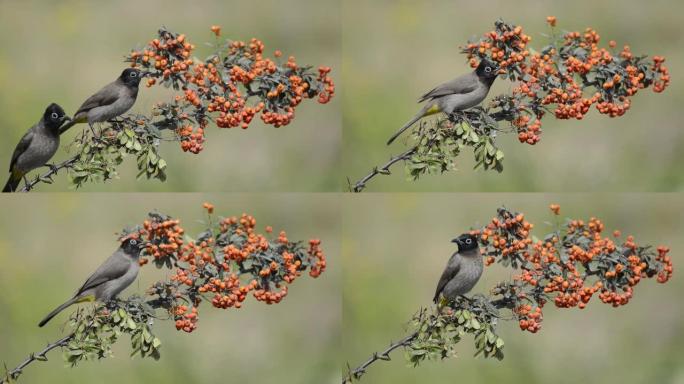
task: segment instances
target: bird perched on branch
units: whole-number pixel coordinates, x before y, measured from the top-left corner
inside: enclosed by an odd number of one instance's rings
[[[84,302],[95,301],[106,302],[113,299],[136,279],[140,266],[138,262],[141,251],[146,247],[148,243],[139,240],[133,236],[129,236],[122,239],[119,248],[101,265],[95,271],[69,300],[59,306],[47,315],[38,325],[42,327],[55,316],[63,310],[73,304]]]
[[[134,68],[126,68],[115,81],[107,85],[86,100],[77,111],[74,115],[73,120],[62,128],[60,133],[64,133],[75,124],[84,123],[88,123],[92,132],[95,136],[95,131],[93,127],[94,123],[107,121],[121,115],[129,110],[134,104],[136,100],[139,88],[139,84],[142,78],[150,74]]]
[[[3,189],[3,192],[15,192],[17,189],[22,178],[29,172],[37,168],[44,166],[54,155],[59,147],[60,139],[59,140],[60,128],[64,122],[70,120],[63,109],[58,104],[52,103],[46,109],[41,119],[38,123],[31,127],[18,143],[12,156],[9,171],[11,172],[9,179]]]
[[[445,269],[442,274],[438,283],[433,300],[436,304],[441,294],[446,300],[452,300],[468,292],[475,286],[482,274],[484,266],[483,258],[480,252],[476,235],[465,233],[451,241],[458,245],[458,250],[450,258]]]
[[[389,145],[400,135],[418,121],[424,117],[442,112],[448,115],[476,106],[484,100],[488,93],[499,72],[497,65],[484,58],[474,71],[439,85],[430,91],[426,93],[419,99],[419,103],[428,101],[420,111],[388,140],[387,145]]]

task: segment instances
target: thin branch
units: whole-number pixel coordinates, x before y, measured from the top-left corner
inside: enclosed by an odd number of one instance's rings
[[[391,343],[388,348],[381,352],[374,352],[371,357],[362,364],[354,369],[350,369],[348,374],[343,379],[342,384],[352,383],[352,380],[359,379],[366,373],[366,369],[372,364],[380,360],[387,361],[391,360],[389,354],[397,348],[409,346],[412,341],[418,336],[418,332],[415,332],[396,342]]]
[[[376,176],[380,174],[385,175],[391,175],[390,168],[396,163],[403,160],[407,160],[418,150],[418,146],[415,146],[410,149],[396,156],[391,158],[388,162],[378,168],[379,167],[374,167],[370,173],[355,183],[353,187],[349,186],[351,190],[356,193],[362,192],[365,188],[367,182]]]
[[[17,379],[21,374],[24,368],[30,364],[35,361],[47,361],[46,354],[55,348],[65,346],[76,334],[72,333],[53,343],[48,344],[44,349],[40,351],[35,353],[31,353],[24,361],[15,368],[7,372],[0,382],[0,384],[10,383]]]
[[[54,166],[49,166],[50,170],[47,172],[39,176],[37,176],[31,181],[26,180],[24,186],[19,192],[28,192],[32,190],[37,184],[42,183],[53,183],[53,177],[62,169],[68,169],[72,167],[74,163],[78,160],[79,156],[77,155]]]
[[[480,107],[471,110],[461,111],[447,116],[447,119],[455,126],[463,123],[467,124],[480,134],[483,134],[482,129],[484,115],[497,122],[504,120],[511,120],[510,112],[506,111],[500,111],[491,113]],[[370,173],[358,181],[353,186],[349,181],[349,187],[350,191],[357,193],[361,192],[365,189],[367,182],[379,174],[386,175],[391,175],[390,168],[396,163],[403,160],[407,160],[418,151],[420,145],[415,145],[406,151],[392,158],[382,166],[373,168]],[[426,131],[422,123],[418,130],[420,138],[416,141],[420,143],[427,133],[433,134],[429,137],[425,146],[429,148],[435,143],[435,132]],[[486,128],[494,131],[505,132],[494,125],[487,124]],[[473,119],[479,122],[474,124]]]

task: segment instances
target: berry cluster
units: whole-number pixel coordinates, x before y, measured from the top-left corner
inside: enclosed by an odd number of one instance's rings
[[[584,308],[596,292],[601,301],[616,307],[628,303],[633,294],[633,289],[642,279],[657,276],[657,282],[666,283],[672,275],[673,267],[668,248],[661,246],[654,252],[651,247],[637,245],[632,236],[627,236],[623,242],[618,241],[622,236],[619,231],[614,231],[611,236],[604,236],[605,227],[602,221],[593,217],[588,220],[569,220],[541,240],[533,240],[530,232],[534,225],[524,219],[524,215],[501,208],[489,224],[480,230],[473,231],[479,238],[485,264],[490,265],[496,262],[521,270],[504,289],[498,288],[499,293],[508,289],[513,299],[509,304],[519,321],[520,328],[534,333],[540,329],[543,317],[542,308],[550,300],[559,308]],[[549,207],[555,216],[560,215],[560,206],[554,204]]]
[[[157,38],[151,41],[143,50],[133,50],[126,60],[134,67],[142,67],[152,73],[147,85],[152,86],[159,80],[163,85],[184,91],[183,95],[176,97],[176,109],[180,116],[176,129],[183,150],[198,153],[203,150],[204,132],[210,118],[221,128],[239,127],[246,129],[257,114],[264,123],[279,127],[289,124],[295,118],[295,109],[304,99],[316,97],[319,103],[325,104],[333,97],[335,90],[334,82],[329,76],[331,68],[320,66],[317,73],[309,67],[300,66],[292,55],[284,63],[279,59],[283,54],[276,50],[274,59],[264,57],[264,45],[259,39],[252,39],[248,42],[233,41],[220,48],[204,61],[191,57],[195,46],[187,41],[184,35],[161,29]],[[211,30],[216,36],[220,36],[220,27],[212,25]]]
[[[288,294],[288,285],[294,282],[307,268],[311,277],[317,277],[326,269],[326,259],[318,239],[309,240],[308,247],[301,242],[290,241],[283,230],[272,239],[273,228],[267,226],[264,234],[256,233],[256,219],[249,215],[216,219],[213,215],[214,206],[206,202],[203,206],[207,213],[207,229],[195,239],[188,237],[178,219],[152,212],[142,225],[126,234],[140,237],[149,243],[140,260],[143,266],[150,257],[158,267],[165,266],[175,271],[168,281],[155,283],[147,293],[174,317],[177,329],[190,332],[197,328],[198,308],[202,301],[209,301],[216,309],[240,308],[250,293],[256,300],[271,304],[279,303]]]
[[[180,220],[162,217],[162,216],[154,213],[150,215],[150,219],[144,221],[142,227],[138,232],[141,238],[150,242],[145,251],[146,256],[151,256],[157,266],[161,266],[171,256],[175,255],[179,248],[184,245],[184,230],[180,225]],[[141,258],[139,262],[143,266],[148,262],[148,258]]]
[[[555,28],[557,18],[550,16],[546,21],[551,27],[552,42],[539,52],[529,51],[528,44],[531,40],[530,36],[524,34],[522,28],[499,20],[495,24],[495,30],[486,33],[479,41],[467,44],[463,51],[467,56],[472,67],[477,66],[479,59],[487,58],[498,63],[502,74],[517,83],[512,93],[515,102],[509,120],[518,133],[520,143],[535,144],[540,140],[542,117],[549,111],[558,119],[582,119],[594,104],[599,112],[613,117],[622,116],[631,106],[630,98],[640,90],[652,86],[655,92],[662,92],[669,84],[670,79],[667,67],[663,65],[665,58],[655,55],[650,62],[646,56],[634,56],[627,44],[618,52],[616,41],[610,41],[607,48],[599,47],[600,36],[593,28],[586,28],[584,32],[566,32],[559,35]],[[493,107],[502,106],[494,102]]]

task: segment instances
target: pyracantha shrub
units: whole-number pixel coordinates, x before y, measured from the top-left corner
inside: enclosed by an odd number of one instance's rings
[[[645,279],[655,278],[659,283],[665,283],[672,277],[673,267],[668,247],[639,245],[631,235],[625,237],[617,230],[607,235],[603,221],[593,217],[588,220],[567,219],[562,223],[557,219],[554,230],[540,238],[531,235],[534,225],[526,220],[523,214],[501,207],[494,218],[485,226],[470,232],[478,236],[480,250],[486,266],[497,264],[513,271],[511,280],[500,282],[490,290],[489,295],[476,295],[468,299],[460,297],[445,304],[419,310],[409,324],[411,333],[399,342],[393,343],[384,351],[375,354],[359,367],[350,370],[343,382],[350,382],[361,377],[374,361],[389,359],[389,352],[403,347],[408,362],[415,367],[426,359],[442,359],[456,355],[456,346],[467,333],[474,336],[476,355],[503,359],[504,340],[496,333],[499,321],[516,320],[521,330],[533,333],[540,331],[545,306],[551,304],[558,308],[585,308],[595,295],[603,303],[616,307],[628,304],[637,285]],[[549,208],[558,219],[560,207],[553,203]]]
[[[325,270],[326,260],[318,239],[312,239],[307,243],[289,240],[284,230],[276,236],[272,235],[272,227],[266,227],[266,234],[256,233],[256,218],[245,214],[239,217],[212,219],[213,206],[205,204],[210,216],[208,228],[194,239],[188,238],[178,220],[159,214],[153,213],[135,232],[144,240],[150,242],[145,254],[150,256],[140,260],[144,266],[150,259],[158,267],[172,268],[174,272],[169,281],[159,281],[146,292],[155,304],[168,310],[175,320],[177,329],[191,333],[197,326],[199,305],[204,301],[210,302],[213,307],[224,309],[241,307],[250,294],[258,301],[268,304],[277,304],[288,295],[288,287],[306,270],[311,277],[317,277]]]
[[[298,64],[294,56],[283,58],[283,52],[276,50],[270,59],[266,53],[264,43],[254,38],[248,42],[220,40],[220,27],[214,26],[210,29],[217,37],[211,53],[204,59],[195,58],[196,46],[184,35],[161,28],[158,35],[143,48],[132,50],[125,58],[125,62],[148,73],[147,87],[161,86],[177,91],[169,100],[156,103],[148,115],[126,114],[112,121],[100,125],[97,137],[86,128],[68,147],[73,157],[53,167],[46,173],[28,182],[23,189],[28,192],[41,182],[50,183],[60,169],[67,169],[72,184],[78,188],[88,182],[101,182],[117,177],[117,167],[129,156],[137,157],[138,178],[165,180],[167,164],[160,152],[160,144],[167,141],[178,142],[183,151],[198,154],[207,146],[206,131],[212,124],[220,128],[240,127],[246,129],[257,115],[266,124],[280,127],[290,124],[295,117],[295,110],[305,99],[313,99],[322,104],[328,103],[335,94],[335,84],[330,76],[331,67],[321,66],[316,69]]]
[[[162,342],[152,331],[156,321],[172,320],[177,330],[191,333],[198,327],[200,305],[204,303],[220,309],[240,309],[250,297],[266,304],[279,304],[288,294],[288,287],[305,273],[316,279],[326,270],[326,258],[319,239],[312,239],[307,242],[290,240],[284,230],[275,234],[270,226],[265,227],[264,233],[258,233],[254,216],[243,214],[238,217],[215,217],[213,204],[204,203],[207,216],[203,231],[191,238],[179,220],[154,211],[139,225],[123,230],[119,237],[134,237],[149,243],[140,256],[139,263],[143,266],[151,262],[157,267],[171,269],[172,273],[168,279],[155,282],[142,296],[136,295],[76,310],[71,316],[68,323],[69,334],[38,353],[33,353],[18,367],[6,373],[6,379],[16,379],[25,366],[36,360],[47,360],[46,353],[57,347],[63,348],[65,361],[73,367],[83,360],[101,359],[112,355],[112,346],[123,333],[131,337],[132,355],[159,359]]]
[[[650,87],[654,92],[661,93],[670,84],[670,75],[663,56],[634,55],[629,45],[618,48],[616,41],[610,40],[607,47],[601,46],[599,33],[590,27],[581,32],[556,30],[556,17],[548,17],[547,22],[551,29],[547,44],[535,50],[531,45],[532,38],[525,34],[522,27],[498,19],[493,30],[486,33],[478,40],[468,42],[462,51],[473,68],[484,58],[499,64],[499,77],[515,83],[511,93],[494,96],[488,106],[480,106],[429,122],[423,122],[414,129],[410,148],[374,170],[350,188],[357,192],[362,191],[369,180],[379,174],[389,174],[392,164],[403,161],[410,179],[415,180],[424,174],[444,173],[455,168],[456,158],[465,147],[473,147],[477,168],[503,170],[504,151],[496,145],[497,136],[506,133],[515,133],[521,143],[533,145],[540,141],[542,130],[542,119],[549,115],[559,119],[581,119],[594,107],[599,113],[614,117],[622,116],[630,109],[632,97],[639,91]]]

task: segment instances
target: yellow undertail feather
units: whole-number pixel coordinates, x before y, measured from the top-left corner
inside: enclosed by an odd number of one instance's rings
[[[426,110],[423,116],[428,116],[436,114],[441,112],[441,108],[437,104],[433,104],[428,110]]]
[[[82,114],[79,118],[74,117],[74,119],[70,121],[66,124],[61,127],[60,128],[60,135],[67,131],[69,129],[76,124],[85,123],[87,122],[87,114]]]
[[[424,117],[439,113],[441,109],[438,104],[433,104],[427,109],[423,111],[425,112],[420,112],[415,116],[400,129],[388,140],[387,145],[389,145],[399,136],[405,131],[418,121]]]
[[[76,303],[91,302],[95,301],[95,296],[93,295],[88,295],[86,296],[80,297],[77,301],[73,302]]]
[[[62,304],[56,308],[51,312],[39,323],[39,327],[42,327],[48,322],[55,316],[68,307],[74,304],[86,302],[91,302],[95,300],[95,295],[88,295],[86,296],[82,296],[73,298]]]

